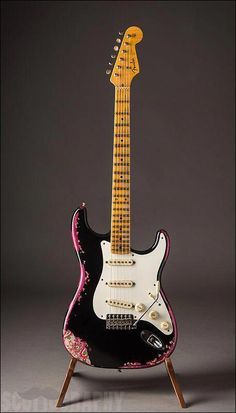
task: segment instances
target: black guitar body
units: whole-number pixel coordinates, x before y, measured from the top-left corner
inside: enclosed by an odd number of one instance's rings
[[[94,293],[102,273],[103,263],[103,257],[101,247],[101,240],[110,241],[110,234],[101,235],[92,231],[87,222],[86,208],[82,205],[73,215],[72,224],[72,234],[74,246],[79,260],[81,273],[78,288],[67,312],[64,323],[63,332],[63,339],[66,348],[72,356],[82,362],[92,366],[106,368],[142,368],[154,366],[164,361],[173,351],[175,347],[177,338],[177,331],[175,319],[173,314],[162,289],[160,292],[169,312],[173,326],[173,331],[170,335],[166,335],[151,323],[143,320],[138,321],[136,328],[131,328],[130,330],[118,329],[106,329],[106,320],[99,319],[93,310],[93,301]],[[133,251],[139,254],[146,254],[153,250],[153,246],[150,249],[144,252]],[[159,277],[167,257],[167,255],[162,263],[158,276]]]

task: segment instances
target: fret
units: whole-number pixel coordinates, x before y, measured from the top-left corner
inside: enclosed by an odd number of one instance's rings
[[[128,207],[124,207],[126,208],[123,207],[121,208],[112,208],[113,213],[114,212],[118,211],[119,212],[120,211],[129,212],[130,208]]]
[[[113,190],[113,198],[114,200],[121,199],[121,202],[123,197],[123,200],[128,202],[128,204],[130,200],[129,199],[129,192],[124,192],[123,194],[117,193],[117,192]],[[123,201],[122,203],[124,203]]]
[[[127,100],[117,100],[114,102],[119,103],[131,103]]]
[[[128,153],[124,153],[126,154],[121,153],[123,154],[119,153],[114,153],[114,156],[117,157],[123,157],[121,158],[125,157],[129,157],[131,155]]]
[[[127,201],[113,201],[112,203],[115,205],[121,205],[125,204],[129,205],[129,201],[125,202]]]
[[[124,214],[120,212],[121,213],[113,213],[113,216],[120,216],[121,214],[122,218],[122,222],[124,222],[126,221],[123,221],[123,217],[128,218],[129,216],[129,214]]]
[[[114,163],[114,166],[130,166],[130,163]]]
[[[130,166],[130,164],[128,163],[124,163],[118,162],[117,164],[117,162],[112,165],[117,166]]]
[[[113,190],[116,191],[122,190],[123,191],[129,191],[130,188],[129,187],[125,187],[119,186],[121,187],[113,187]]]
[[[125,235],[129,235],[129,231],[126,230],[121,232],[122,231],[112,230],[112,234],[121,234],[121,233]]]
[[[126,144],[121,143],[117,144],[114,144],[114,147],[117,148],[129,148],[130,146],[130,144]]]
[[[124,240],[123,242],[117,241],[113,248],[117,248],[117,247],[119,248],[124,247],[122,248],[127,248],[129,245],[129,240]]]
[[[116,128],[120,126],[129,126],[129,123],[115,123],[115,126]]]
[[[112,252],[118,254],[129,254],[130,251],[129,250],[130,246],[129,248],[129,242],[125,243],[125,244],[120,242],[114,241],[115,242]]]
[[[130,183],[130,180],[126,179],[113,179],[113,182],[118,183]]]
[[[123,224],[122,223],[122,228],[120,224],[121,224],[120,222],[119,225],[115,224],[114,226],[113,224],[113,228],[118,229],[116,228],[123,230],[121,229],[126,229],[124,230],[129,229],[129,225]]]
[[[123,254],[121,255],[125,254],[129,254],[130,253],[130,249],[129,248],[125,249],[122,249],[122,247],[120,247],[120,250],[114,249],[112,247],[111,252],[113,254]]]
[[[122,175],[129,175],[129,171],[121,171],[123,170],[119,171],[117,171],[117,170],[113,172],[113,174],[117,175],[115,174]]]
[[[127,224],[131,222],[130,221],[129,219],[123,219],[121,220],[117,219],[113,219],[112,222],[119,222],[119,224],[123,224],[123,222]]]
[[[129,240],[125,239],[127,240],[124,240],[121,244],[120,240],[119,242],[117,242],[116,246],[119,245],[117,246],[121,245],[125,245],[129,244]]]
[[[127,111],[122,111],[124,112],[115,112],[115,115],[128,115],[131,113]]]
[[[123,238],[124,240],[123,244],[124,243],[125,245],[125,241],[127,244],[130,240],[130,236],[128,235],[124,236],[123,234],[122,236],[122,240],[121,237],[119,235],[115,235],[115,237],[113,234],[112,239],[116,244],[122,244]],[[115,245],[114,246],[115,248]]]
[[[128,133],[124,134],[126,133],[122,134],[115,134],[115,137],[130,137],[130,134],[126,134]]]

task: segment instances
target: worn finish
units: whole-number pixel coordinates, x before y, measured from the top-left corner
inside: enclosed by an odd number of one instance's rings
[[[72,222],[72,235],[75,249],[80,263],[81,275],[78,288],[67,313],[64,324],[63,333],[63,337],[66,348],[73,357],[86,364],[98,367],[111,368],[141,368],[153,366],[160,363],[173,352],[176,344],[177,336],[177,331],[175,319],[167,300],[161,288],[161,294],[170,315],[173,326],[173,332],[167,335],[157,328],[151,322],[143,321],[138,321],[136,329],[128,330],[110,330],[106,329],[106,321],[97,317],[95,313],[92,305],[94,294],[102,272],[103,264],[101,242],[103,240],[109,241],[110,237],[109,234],[98,234],[91,230],[88,224],[86,210],[85,206],[81,206],[75,213]],[[163,348],[160,349],[154,348],[145,342],[141,336],[141,331],[149,331],[157,336],[163,344]],[[167,258],[168,248],[157,275],[160,279],[162,269]],[[140,254],[147,254],[153,250],[152,246],[148,251],[142,252],[134,251]],[[68,343],[68,337],[70,337],[70,343]]]

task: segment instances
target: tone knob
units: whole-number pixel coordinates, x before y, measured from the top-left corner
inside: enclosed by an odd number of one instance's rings
[[[159,316],[158,312],[153,310],[153,311],[150,312],[149,315],[150,318],[155,320],[155,318],[156,320]]]
[[[110,62],[108,64],[111,66],[114,64]]]
[[[164,330],[167,330],[169,327],[169,323],[167,321],[163,321],[161,324],[161,328]]]
[[[121,43],[121,39],[117,38],[116,41],[117,43]]]
[[[116,44],[114,47],[115,52],[116,51],[120,50],[119,49],[119,48]]]
[[[116,58],[116,55],[111,55],[111,58],[114,59]]]
[[[119,32],[119,35],[122,36],[123,36],[124,33],[123,32]]]
[[[109,70],[108,68],[106,71],[106,74],[110,74],[111,72],[110,68]]]
[[[135,310],[139,312],[143,312],[145,309],[145,305],[141,303],[137,303],[135,306]]]

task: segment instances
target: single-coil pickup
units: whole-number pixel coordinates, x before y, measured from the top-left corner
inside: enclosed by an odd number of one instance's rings
[[[134,304],[129,302],[124,301],[119,299],[110,299],[106,300],[106,303],[111,306],[116,307],[127,309],[131,309],[134,308]]]
[[[109,287],[121,287],[128,288],[133,286],[136,284],[132,281],[128,280],[121,280],[117,281],[110,281],[106,283]]]
[[[111,260],[107,260],[106,263],[112,266],[129,266],[134,264],[135,262],[134,260],[130,259],[109,259]]]

